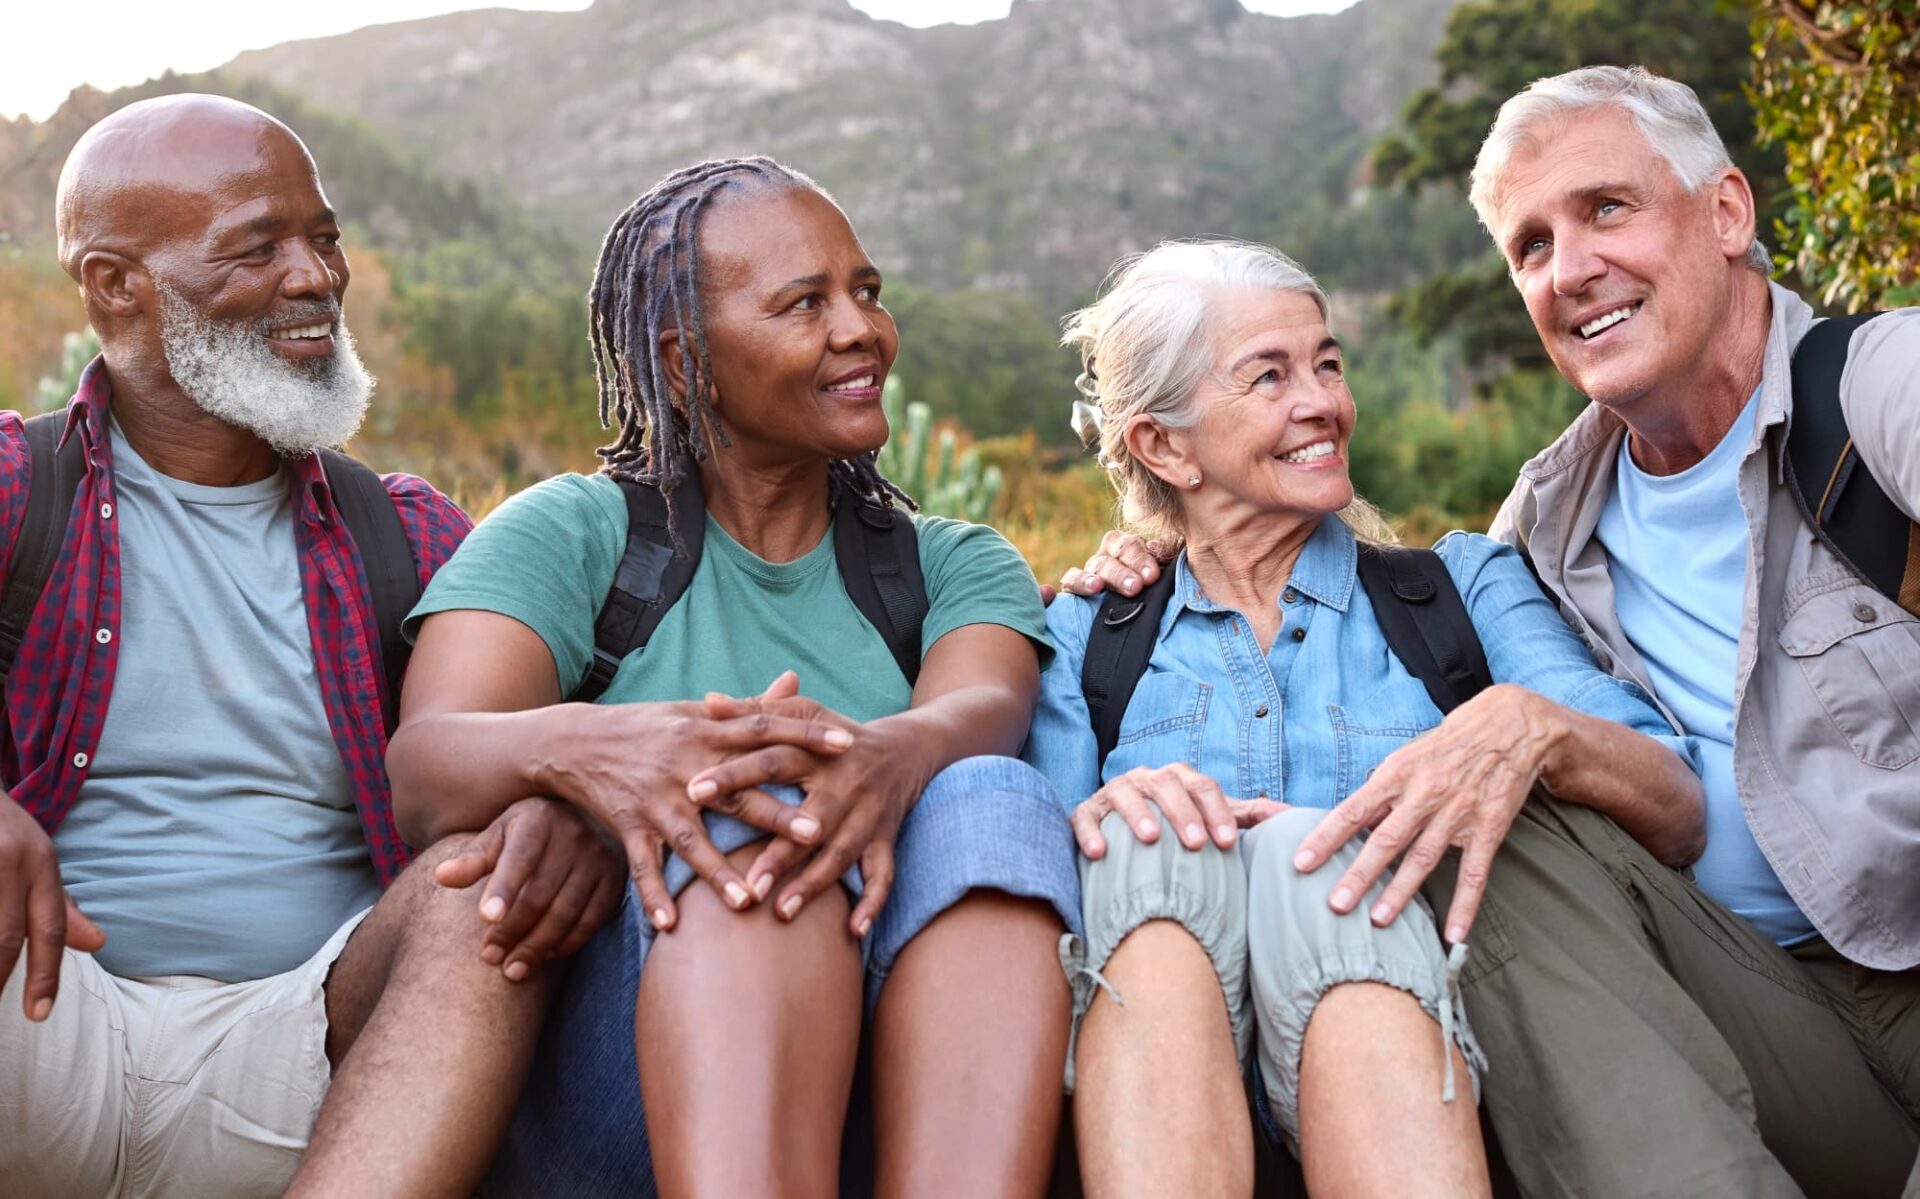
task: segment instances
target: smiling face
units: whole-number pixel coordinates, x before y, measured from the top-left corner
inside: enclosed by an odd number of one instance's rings
[[[1225,509],[1316,518],[1345,508],[1355,496],[1347,471],[1347,451],[1356,413],[1345,381],[1342,353],[1313,298],[1295,291],[1233,290],[1214,295],[1209,306],[1214,365],[1194,396],[1200,419],[1189,429],[1170,431],[1169,442],[1186,457],[1161,476],[1175,487],[1188,529],[1201,533],[1211,513]],[[1186,484],[1190,474],[1199,474],[1203,487],[1191,491]]]
[[[1715,340],[1725,325],[1753,232],[1753,199],[1737,170],[1688,194],[1666,161],[1644,140],[1624,111],[1610,105],[1542,126],[1537,147],[1517,154],[1507,167],[1492,229],[1546,350],[1565,378],[1591,399],[1616,409],[1658,390],[1683,398],[1690,383],[1712,372]]]
[[[881,279],[843,213],[823,194],[803,186],[725,195],[703,219],[699,235],[703,319],[713,376],[713,406],[737,453],[762,463],[851,458],[882,446],[889,431],[879,398],[899,345],[895,323],[880,301]]]

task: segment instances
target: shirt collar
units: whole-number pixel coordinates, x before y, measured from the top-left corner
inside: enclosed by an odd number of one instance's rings
[[[1286,587],[1329,607],[1345,613],[1350,603],[1357,572],[1357,542],[1354,534],[1336,515],[1323,516],[1296,561]],[[1197,612],[1216,612],[1222,609],[1202,594],[1188,564],[1187,553],[1183,550],[1176,562],[1175,593],[1170,608],[1184,607]]]
[[[78,431],[89,456],[103,462],[110,449],[107,431],[112,389],[103,356],[97,356],[85,369],[75,395],[69,403],[61,443]],[[329,525],[337,518],[338,512],[321,456],[317,454],[284,458],[297,514],[308,524]]]

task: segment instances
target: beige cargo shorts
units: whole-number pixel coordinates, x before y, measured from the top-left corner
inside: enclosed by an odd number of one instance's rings
[[[323,984],[363,913],[344,924],[312,958],[293,970],[261,980],[231,983],[186,976],[126,980],[110,974],[88,954],[64,951],[58,997],[47,1022],[35,1025],[22,1014],[23,958],[0,993],[0,1195],[10,1199],[205,1199],[212,1196],[265,1196],[282,1194],[299,1161],[331,1077]]]

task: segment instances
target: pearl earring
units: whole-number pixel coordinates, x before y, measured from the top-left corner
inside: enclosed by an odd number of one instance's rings
[[[1197,474],[1192,474],[1187,481],[1190,488],[1198,488],[1201,483],[1201,477]]]

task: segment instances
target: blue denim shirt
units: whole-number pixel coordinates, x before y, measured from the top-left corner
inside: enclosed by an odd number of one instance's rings
[[[1214,604],[1201,592],[1182,554],[1175,564],[1175,584],[1150,661],[1127,707],[1117,743],[1101,770],[1080,680],[1087,639],[1099,599],[1064,595],[1051,604],[1047,623],[1058,653],[1042,676],[1041,695],[1024,756],[1047,776],[1069,809],[1109,779],[1135,767],[1184,762],[1215,779],[1231,798],[1275,798],[1297,806],[1329,808],[1355,790],[1391,752],[1440,723],[1440,713],[1420,684],[1389,649],[1364,590],[1357,585],[1355,536],[1339,520],[1327,517],[1305,544],[1279,602],[1284,622],[1269,651],[1262,655],[1248,621],[1238,611]],[[1453,533],[1435,547],[1457,585],[1484,646],[1493,680],[1524,686],[1571,708],[1626,724],[1671,746],[1697,773],[1701,764],[1691,738],[1676,735],[1639,687],[1600,670],[1510,546],[1475,534]]]

